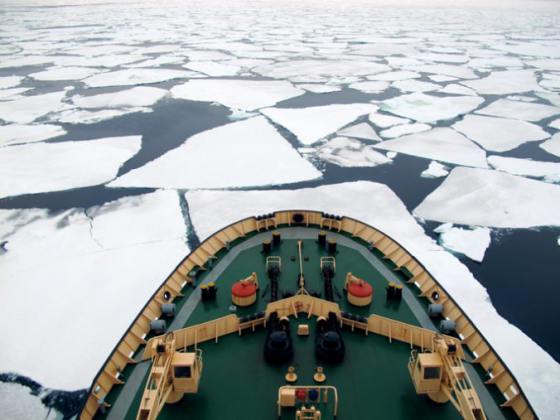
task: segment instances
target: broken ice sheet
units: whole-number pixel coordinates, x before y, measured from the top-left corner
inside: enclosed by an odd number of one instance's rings
[[[403,135],[417,133],[432,129],[430,125],[421,123],[414,123],[412,124],[405,124],[394,126],[390,128],[381,131],[380,134],[382,137],[389,138],[393,138],[403,136]]]
[[[487,150],[501,152],[512,150],[525,143],[543,140],[549,137],[549,134],[536,125],[528,122],[514,119],[499,118],[476,115],[466,115],[462,120],[455,123],[452,127],[480,145]]]
[[[477,75],[470,69],[463,66],[443,64],[424,64],[426,65],[412,66],[414,71],[422,72],[454,77],[460,79],[476,79]]]
[[[83,80],[85,84],[91,87],[104,87],[115,86],[138,85],[162,82],[167,80],[187,78],[192,77],[192,73],[188,71],[164,69],[157,68],[153,69],[143,68],[118,70],[100,74],[94,75]]]
[[[6,77],[0,77],[0,89],[4,89],[11,88],[18,86],[23,78],[24,77],[18,76],[8,76]]]
[[[95,68],[79,67],[52,67],[40,72],[34,73],[28,75],[36,80],[45,81],[81,80],[98,73],[103,73],[103,71]]]
[[[460,95],[466,95],[477,96],[476,92],[468,87],[457,84],[448,84],[443,88],[438,90],[438,92],[447,94]]]
[[[302,95],[306,91],[294,87],[290,82],[286,81],[231,80],[223,79],[199,79],[197,80],[191,80],[183,84],[177,85],[171,89],[171,94],[176,98],[198,101],[213,102],[218,102],[230,108],[238,110],[252,111],[261,108],[274,105],[279,102]]]
[[[343,137],[336,137],[318,148],[317,151],[317,156],[323,160],[342,167],[373,167],[391,162],[393,161],[384,155],[376,151],[370,146],[365,145],[359,141]]]
[[[363,82],[358,82],[348,85],[349,88],[372,94],[383,92],[385,90],[389,87],[389,82],[383,81],[361,81]]]
[[[194,61],[183,65],[184,68],[205,74],[212,77],[227,76],[234,76],[238,74],[241,69],[239,66],[229,64],[221,62],[207,61]]]
[[[486,168],[487,167],[486,156],[485,152],[474,143],[465,137],[451,129],[446,127],[440,127],[427,131],[408,135],[392,140],[383,141],[374,145],[375,148],[392,151],[425,158],[461,165]]]
[[[508,94],[528,92],[542,89],[537,82],[534,70],[516,70],[512,71],[499,71],[493,72],[488,76],[483,79],[463,81],[460,83],[474,90],[479,94],[484,95],[504,95]]]
[[[492,155],[487,158],[490,165],[495,169],[517,175],[539,178],[543,178],[546,182],[560,182],[560,163],[552,162],[537,161],[526,159],[507,157]]]
[[[507,99],[498,99],[486,107],[476,111],[477,114],[482,114],[500,117],[524,120],[534,122],[560,114],[560,108],[558,107],[534,103],[529,103],[521,101],[514,101]]]
[[[304,108],[267,108],[260,111],[274,122],[284,127],[293,133],[303,145],[310,145],[334,132],[352,122],[361,116],[376,111],[378,106],[367,104],[355,103],[357,104],[337,104]]]
[[[3,336],[12,346],[0,346],[0,372],[15,372],[32,378],[46,387],[69,390],[87,388],[111,351],[138,312],[167,275],[188,252],[184,237],[185,227],[177,194],[173,192],[158,192],[139,196],[127,197],[90,209],[70,209],[56,215],[38,215],[38,209],[20,210],[0,210],[0,220],[10,219],[15,225],[20,217],[27,221],[9,237],[9,252],[0,256],[3,278],[0,288],[0,304],[10,317],[0,317],[0,326]],[[29,312],[20,310],[23,300],[42,316],[32,316]],[[57,332],[57,340],[52,339],[52,326],[63,324],[64,328]],[[41,358],[36,357],[36,342],[41,342]],[[104,307],[104,311],[91,311],[92,307]],[[68,314],[72,314],[73,319],[80,322],[68,322]],[[26,217],[26,213],[33,213],[33,217]],[[66,369],[69,363],[73,369]]]
[[[370,121],[377,126],[381,128],[385,128],[410,122],[410,120],[408,119],[392,116],[376,112],[372,113],[368,116],[369,121]]]
[[[71,108],[61,101],[66,95],[66,91],[62,91],[39,95],[27,96],[8,101],[0,101],[0,119],[9,122],[13,122],[21,124],[28,124],[41,117],[53,112]]]
[[[370,125],[366,123],[359,123],[344,128],[338,131],[337,135],[367,140],[374,141],[380,141],[381,139]]]
[[[391,86],[403,92],[420,92],[431,91],[439,89],[441,86],[434,83],[420,81],[412,79],[410,80],[404,80],[393,82]]]
[[[4,197],[53,191],[58,191],[101,184],[109,181],[115,177],[121,165],[139,151],[141,146],[141,136],[128,136],[80,141],[71,141],[52,143],[33,143],[0,148],[0,198]]]
[[[420,74],[412,71],[407,71],[401,70],[403,71],[395,71],[383,73],[367,76],[367,79],[371,80],[384,81],[400,81],[410,79],[420,78],[421,76]]]
[[[319,178],[322,174],[314,166],[302,157],[276,130],[263,116],[239,121],[199,133],[186,140],[181,146],[148,163],[121,176],[109,184],[110,187],[156,187],[184,189],[189,188],[223,188],[283,184]],[[211,172],[207,168],[217,168]]]
[[[383,101],[380,106],[381,110],[405,117],[413,119],[417,121],[426,123],[455,118],[459,115],[468,113],[484,102],[484,98],[468,96],[458,96],[442,97],[420,93],[411,93],[413,94],[404,95]]]
[[[509,174],[499,171],[473,168],[455,167],[439,187],[425,198],[421,204],[414,209],[414,215],[423,219],[467,225],[507,228],[528,228],[542,226],[560,226],[560,214],[557,210],[560,205],[560,186]]]
[[[102,94],[86,96],[76,95],[71,98],[72,102],[81,108],[89,109],[102,108],[144,107],[151,106],[168,94],[166,90],[152,87],[145,87],[141,86],[120,91]]]
[[[12,124],[0,126],[0,146],[5,146],[15,144],[37,142],[66,134],[66,130],[57,125],[44,124],[38,125],[27,125]]]
[[[439,243],[448,250],[462,254],[477,262],[482,262],[487,248],[491,245],[491,232],[489,228],[483,227],[476,227],[473,229],[467,229],[459,227],[455,227],[450,223],[446,223],[434,229],[434,232],[439,233]]]
[[[313,93],[329,93],[339,91],[342,89],[338,86],[335,86],[323,84],[298,84],[297,87]]]
[[[438,178],[447,176],[449,172],[449,168],[446,166],[436,161],[431,161],[428,168],[421,172],[421,177],[426,178]]]

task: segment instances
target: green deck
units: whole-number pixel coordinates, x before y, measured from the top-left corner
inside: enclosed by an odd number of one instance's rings
[[[339,393],[339,419],[456,419],[461,418],[450,403],[441,405],[415,393],[407,369],[410,347],[406,343],[390,342],[384,337],[345,330],[346,358],[341,364],[332,366],[324,365],[314,359],[314,333],[315,321],[301,314],[298,320],[291,318],[291,328],[295,354],[293,362],[280,366],[272,366],[264,362],[263,350],[266,331],[259,328],[255,333],[247,332],[240,337],[234,334],[220,338],[219,343],[208,342],[198,345],[203,351],[204,368],[198,394],[185,396],[179,403],[165,406],[159,419],[231,419],[258,420],[276,418],[278,386],[286,385],[283,378],[289,364],[296,366],[299,385],[313,385],[312,375],[316,366],[323,365],[327,376],[326,384],[336,386]],[[348,237],[332,234],[338,241],[334,284],[341,297],[335,296],[342,310],[361,315],[377,314],[428,328],[435,328],[424,312],[425,303],[418,300],[409,288],[405,287],[403,300],[398,304],[388,304],[385,295],[385,288],[389,280],[394,281],[398,279],[383,259]],[[178,312],[173,329],[205,322],[231,313],[231,284],[255,271],[258,276],[260,287],[257,303],[248,308],[238,309],[235,313],[240,316],[251,314],[265,309],[269,299],[264,255],[260,252],[262,239],[272,236],[270,232],[251,236],[235,243],[229,251],[222,251],[209,269],[200,274],[197,284],[215,281],[219,289],[216,302],[198,302],[198,289],[187,289],[184,297],[176,301]],[[299,270],[296,239],[303,239],[304,270],[307,290],[324,294],[319,265],[320,257],[328,255],[316,243],[317,229],[279,229],[282,235],[282,244],[269,255],[282,256],[282,270],[279,282],[279,298],[284,291],[295,292],[297,275]],[[104,415],[98,414],[97,418],[120,419],[135,419],[150,363],[145,362],[127,368],[123,373],[126,384],[116,388],[107,396],[107,402],[115,405]],[[343,290],[345,276],[349,271],[371,283],[374,288],[373,304],[365,308],[356,308],[347,303]],[[488,391],[483,391],[481,397],[489,418],[504,418],[503,410],[499,409]],[[300,337],[296,335],[297,323],[308,323],[312,329],[310,337]],[[295,419],[293,410],[284,409],[282,418]],[[326,418],[331,418],[329,406],[318,405]]]

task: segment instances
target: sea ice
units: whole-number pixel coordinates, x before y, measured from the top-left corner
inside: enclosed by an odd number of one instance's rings
[[[53,112],[69,108],[62,100],[66,95],[66,91],[62,91],[38,95],[22,97],[17,99],[8,101],[0,101],[0,119],[9,122],[13,122],[21,124],[28,124],[41,117]]]
[[[0,220],[11,219],[11,223],[16,223],[19,217],[29,221],[9,237],[9,251],[0,257],[3,278],[0,288],[0,304],[9,317],[0,317],[0,326],[4,339],[12,346],[0,346],[0,372],[13,372],[30,377],[47,387],[72,391],[88,387],[98,370],[139,311],[155,290],[188,251],[185,241],[185,226],[177,194],[173,192],[158,192],[150,194],[123,198],[98,207],[86,209],[70,209],[55,215],[29,218],[24,215],[38,210],[0,210]],[[64,325],[53,340],[53,325]],[[40,343],[41,358],[37,357],[37,343]],[[91,310],[102,306],[103,311]],[[70,314],[74,322],[67,322]]]
[[[186,193],[191,219],[199,238],[203,240],[219,229],[245,217],[272,212],[277,210],[298,208],[316,210],[353,217],[371,225],[392,236],[413,255],[417,257],[452,297],[486,338],[516,378],[530,401],[542,401],[542,395],[560,395],[560,365],[547,353],[520,330],[500,316],[493,306],[487,292],[460,261],[450,253],[444,251],[427,236],[395,194],[385,185],[362,181],[299,190],[249,191],[192,191]],[[551,413],[550,406],[541,404],[540,412]],[[463,189],[460,184],[455,191],[460,194]],[[480,202],[468,207],[478,209]]]
[[[423,201],[414,211],[415,215],[423,219],[469,225],[505,228],[528,228],[540,226],[560,226],[560,214],[557,210],[560,205],[560,186],[492,170],[457,167],[453,170],[439,187],[429,195]]]
[[[456,79],[458,78],[444,75],[439,75],[435,74],[437,75],[429,75],[428,78],[436,83],[453,81],[458,80]]]
[[[44,71],[29,74],[29,76],[37,80],[44,81],[82,80],[97,73],[101,73],[104,71],[97,69],[93,68],[81,67],[51,67]]]
[[[537,161],[526,159],[507,157],[492,155],[487,158],[489,164],[494,168],[500,171],[507,172],[511,174],[539,178],[543,178],[547,181],[555,182],[560,179],[560,163],[552,162]]]
[[[429,73],[440,75],[450,76],[461,79],[473,79],[477,78],[476,74],[472,70],[467,67],[455,65],[443,64],[424,64],[426,65],[415,66],[413,67],[414,71]]]
[[[162,82],[167,80],[187,78],[192,77],[192,73],[187,71],[154,68],[156,69],[138,68],[136,69],[131,69],[119,70],[95,75],[82,80],[85,84],[91,87],[100,87],[117,86],[136,85],[149,84]]]
[[[420,92],[431,91],[436,90],[442,86],[433,83],[421,81],[411,79],[409,80],[404,80],[393,82],[391,86],[404,92]]]
[[[441,97],[419,93],[413,93],[383,101],[381,104],[381,110],[405,117],[413,119],[417,121],[426,123],[455,118],[459,115],[468,113],[484,102],[484,99],[479,97],[465,96]]]
[[[232,55],[226,54],[222,52],[216,51],[194,50],[186,52],[186,54],[190,61],[198,61],[221,60],[226,60],[234,58]]]
[[[482,262],[484,258],[485,253],[491,242],[491,232],[489,228],[483,227],[477,227],[473,229],[466,229],[458,227],[454,227],[450,222],[437,227],[434,231],[440,234],[439,239],[440,244],[446,249],[462,254],[477,262]]]
[[[84,96],[77,95],[72,97],[72,102],[81,108],[89,109],[102,108],[144,107],[151,106],[168,94],[166,90],[157,88],[140,86],[120,91],[103,94]]]
[[[393,161],[384,155],[374,150],[371,146],[367,146],[359,141],[343,137],[336,137],[323,145],[317,149],[317,156],[323,160],[342,167],[373,167],[391,162]]]
[[[184,68],[205,74],[212,77],[229,76],[234,76],[238,74],[241,69],[239,66],[224,63],[220,62],[208,61],[194,61],[183,65]]]
[[[60,416],[55,410],[49,410],[41,401],[41,396],[31,394],[30,389],[17,383],[0,382],[0,406],[3,412],[2,415],[4,420],[30,419],[53,420]]]
[[[290,82],[286,81],[230,80],[222,79],[199,79],[197,80],[191,80],[183,84],[175,86],[171,90],[172,95],[176,98],[198,101],[213,102],[217,102],[233,109],[251,111],[274,105],[279,102],[304,94],[304,90],[294,87]]]
[[[5,146],[15,144],[37,142],[66,134],[66,130],[59,126],[47,124],[37,125],[26,125],[13,124],[9,125],[0,126],[0,146]]]
[[[389,150],[410,155],[461,165],[485,168],[487,167],[486,156],[485,151],[465,137],[450,128],[442,127],[420,133],[412,134],[395,139],[377,143],[374,147],[385,150]]]
[[[369,121],[370,121],[377,126],[381,128],[385,128],[410,122],[410,119],[401,118],[389,115],[379,113],[375,112],[376,113],[371,113],[368,117]]]
[[[337,135],[374,141],[380,141],[381,139],[370,125],[366,123],[357,123],[359,124],[352,125],[342,129],[337,132]]]
[[[448,84],[443,88],[438,90],[439,93],[451,94],[456,95],[467,95],[476,96],[476,92],[469,88],[458,84]]]
[[[33,88],[7,88],[9,89],[4,89],[0,90],[0,100],[11,100],[23,98],[21,94],[28,91],[32,89]]]
[[[267,108],[260,111],[277,124],[281,125],[293,133],[303,145],[309,145],[334,132],[365,114],[377,111],[377,106],[370,104],[365,104],[358,103],[354,104],[337,104],[304,108]]]
[[[474,90],[478,93],[484,95],[504,95],[508,94],[528,92],[542,89],[537,82],[534,70],[512,70],[508,71],[497,71],[482,79],[463,81],[460,83]]]
[[[24,77],[18,76],[8,76],[6,77],[0,77],[0,89],[4,89],[11,88],[18,86],[23,78]]]
[[[298,84],[297,87],[313,93],[329,93],[339,91],[342,89],[338,86],[329,85],[323,84]]]
[[[431,161],[427,169],[421,172],[421,177],[426,178],[438,178],[447,176],[449,172],[449,168],[436,161]]]
[[[404,124],[391,127],[380,132],[380,136],[387,138],[393,138],[403,136],[403,135],[417,133],[432,129],[430,125],[421,123],[413,123],[411,124]]]
[[[186,140],[184,144],[140,168],[135,169],[121,176],[108,185],[112,187],[158,187],[183,189],[192,188],[220,188],[283,184],[319,178],[322,174],[298,153],[267,121],[264,117],[260,116],[228,124],[199,133]]]
[[[115,177],[121,165],[139,151],[141,146],[141,136],[127,136],[83,141],[72,141],[52,143],[34,143],[0,148],[0,198],[10,196],[63,190],[101,184],[109,181]]]
[[[369,80],[388,81],[400,81],[410,79],[420,78],[421,76],[420,74],[412,71],[406,71],[395,71],[371,75],[367,77]]]
[[[361,91],[367,93],[375,94],[385,91],[389,86],[389,82],[383,81],[363,81],[361,82],[356,82],[348,85],[349,88]]]
[[[455,123],[452,127],[482,146],[487,150],[499,152],[509,151],[527,142],[543,140],[549,137],[549,134],[536,125],[525,121],[511,119],[490,117],[478,115],[466,115],[462,120]]]
[[[0,68],[7,68],[18,67],[39,65],[44,64],[51,63],[57,58],[54,56],[17,56],[15,57],[12,56],[3,58],[0,62]]]
[[[556,119],[548,124],[548,126],[555,129],[560,130],[560,119]]]
[[[517,101],[513,101],[508,99],[499,99],[486,107],[476,111],[476,113],[500,117],[531,121],[538,121],[560,114],[560,107],[551,106],[547,105]]]
[[[133,107],[135,108],[117,109],[85,110],[75,109],[70,109],[54,114],[49,117],[49,121],[54,122],[72,124],[91,124],[133,113],[144,112],[144,113],[153,111],[149,108],[143,107]]]

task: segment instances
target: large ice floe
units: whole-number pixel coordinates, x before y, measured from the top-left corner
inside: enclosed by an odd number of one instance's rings
[[[315,167],[301,156],[276,130],[264,117],[260,116],[228,124],[199,133],[186,140],[184,144],[139,168],[133,170],[121,176],[108,185],[112,187],[154,187],[187,189],[188,188],[217,188],[240,187],[292,183],[318,178],[322,175]]]
[[[335,214],[341,214],[361,220],[387,233],[418,258],[461,307],[489,342],[515,376],[540,417],[551,419],[559,412],[554,400],[560,393],[560,365],[546,352],[516,327],[500,316],[492,305],[487,292],[462,263],[452,254],[445,252],[427,236],[396,195],[385,185],[362,181],[291,191],[194,191],[186,193],[192,223],[199,238],[203,240],[220,228],[245,217],[277,210],[298,208],[324,211]]]
[[[279,102],[304,94],[304,90],[294,87],[290,82],[284,81],[231,80],[225,79],[200,79],[198,80],[191,80],[183,84],[175,86],[171,90],[172,95],[176,98],[198,101],[213,102],[217,102],[230,108],[248,111],[256,110],[260,108],[272,106]]]
[[[472,114],[465,116],[462,120],[455,123],[452,127],[480,145],[487,150],[498,152],[502,152],[511,150],[527,142],[531,142],[543,140],[549,137],[549,134],[537,125],[522,120],[503,118],[498,118]]]
[[[409,134],[418,133],[426,131],[431,129],[431,125],[420,123],[414,123],[410,124],[404,124],[391,127],[380,132],[380,136],[387,138],[393,138],[403,136]]]
[[[486,250],[490,245],[491,241],[491,232],[489,228],[481,227],[477,227],[473,229],[468,229],[457,227],[453,227],[453,223],[446,223],[434,229],[434,232],[439,233],[439,242],[445,249],[462,254],[475,261],[479,262],[483,261]]]
[[[0,148],[0,198],[10,196],[63,190],[100,184],[111,180],[116,176],[120,166],[138,152],[141,146],[141,136],[127,136],[83,141],[69,141],[53,143],[32,143]]]
[[[484,95],[503,95],[507,94],[528,92],[542,89],[537,82],[534,70],[514,70],[510,71],[497,71],[482,79],[463,81],[460,83],[474,90],[478,93]]]
[[[66,130],[57,125],[47,124],[29,125],[11,124],[9,125],[0,126],[0,147],[15,144],[37,142],[52,138],[66,134]]]
[[[382,110],[401,116],[425,123],[451,119],[459,115],[468,113],[476,108],[485,101],[483,98],[470,96],[455,96],[443,97],[418,93],[411,93],[413,94],[404,95],[383,101],[380,106]]]
[[[242,69],[238,66],[220,62],[208,61],[196,61],[194,62],[190,62],[184,65],[185,68],[202,73],[212,77],[229,76],[235,76]]]
[[[0,89],[4,89],[11,88],[18,86],[23,79],[23,77],[19,76],[8,76],[6,77],[0,77]]]
[[[553,155],[560,157],[560,133],[556,133],[548,140],[544,142],[539,145],[542,149]]]
[[[488,157],[487,160],[492,167],[500,171],[507,172],[512,174],[538,178],[542,178],[548,182],[560,182],[560,163],[554,162],[535,161],[527,159],[497,156],[493,155]]]
[[[0,255],[2,279],[0,286],[0,305],[9,316],[0,316],[0,326],[5,342],[12,345],[0,346],[0,371],[8,371],[31,377],[46,387],[65,390],[74,390],[88,387],[97,371],[148,298],[188,251],[185,241],[185,227],[177,194],[173,192],[158,192],[150,194],[125,198],[89,209],[71,209],[49,216],[45,210],[0,210],[0,224],[17,224],[22,218],[25,222],[9,235],[0,237],[0,241],[8,241],[6,254]],[[41,357],[37,356],[39,342]],[[57,330],[53,340],[53,328]]]
[[[461,165],[486,168],[487,167],[485,151],[474,143],[459,133],[447,127],[439,127],[429,131],[403,136],[399,138],[378,143],[373,147],[385,150],[393,151],[415,156]]]
[[[66,95],[66,91],[62,91],[39,95],[29,96],[25,96],[14,100],[6,101],[0,101],[0,119],[9,122],[13,122],[21,124],[27,124],[32,122],[39,118],[52,112],[59,111],[69,108],[69,106],[61,102]]]
[[[165,69],[160,69],[137,68],[133,69],[128,69],[120,70],[94,75],[83,80],[86,85],[92,87],[124,86],[129,85],[139,85],[156,83],[176,79],[188,78],[193,76],[192,72],[179,70]]]
[[[390,163],[393,161],[377,151],[371,146],[365,145],[360,141],[343,137],[337,137],[332,139],[317,149],[317,156],[323,160],[343,167],[374,167],[383,164]]]
[[[538,121],[560,114],[560,107],[534,103],[530,103],[522,101],[516,101],[508,99],[499,99],[489,105],[475,112],[492,116],[531,121]]]
[[[154,105],[158,101],[168,94],[166,90],[157,88],[140,86],[129,89],[109,93],[85,96],[78,95],[72,96],[72,102],[79,107],[85,109],[108,108],[139,107],[146,107]]]
[[[104,71],[95,68],[79,67],[53,67],[40,72],[35,73],[31,73],[29,76],[37,80],[43,81],[74,80],[79,80],[84,79],[97,73],[103,72]]]
[[[453,170],[439,187],[425,198],[421,204],[414,209],[414,215],[423,219],[467,225],[507,228],[528,228],[542,226],[560,226],[560,214],[557,210],[560,205],[560,186],[509,174],[494,170],[457,167]]]
[[[337,132],[338,135],[367,140],[374,141],[380,141],[381,139],[370,125],[366,123],[359,123],[354,125],[349,126],[342,129]]]
[[[294,134],[301,143],[305,145],[309,145],[334,132],[352,122],[363,115],[374,112],[378,109],[376,105],[356,103],[358,104],[337,104],[322,106],[303,108],[266,108],[260,111],[274,122],[282,126]]]

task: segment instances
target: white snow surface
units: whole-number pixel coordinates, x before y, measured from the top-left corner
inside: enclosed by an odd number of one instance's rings
[[[521,101],[515,101],[508,99],[499,99],[486,107],[476,111],[476,113],[500,117],[523,120],[534,122],[560,114],[560,107],[534,103],[530,103]]]
[[[452,171],[438,188],[425,198],[421,204],[414,209],[414,215],[423,219],[467,225],[482,226],[502,228],[528,228],[542,226],[560,226],[560,214],[557,210],[560,205],[560,186],[509,174],[494,170],[457,167]]]
[[[97,73],[101,73],[104,71],[97,69],[93,68],[81,67],[52,67],[40,72],[34,73],[29,74],[29,76],[37,80],[44,81],[48,81],[79,80],[84,79]]]
[[[462,135],[447,127],[440,127],[427,131],[408,135],[395,139],[385,141],[375,144],[376,148],[393,151],[434,160],[460,165],[487,168],[485,152],[474,143]]]
[[[315,167],[301,156],[276,130],[264,117],[260,116],[231,123],[199,133],[186,140],[183,144],[141,167],[124,174],[108,185],[112,187],[154,187],[186,189],[191,188],[223,188],[283,184],[319,178],[322,174]]]
[[[56,92],[38,95],[22,97],[14,100],[0,102],[0,119],[9,122],[13,122],[21,124],[28,124],[41,117],[53,112],[62,110],[69,107],[61,101],[66,95],[65,91],[60,92]]]
[[[410,122],[410,120],[408,119],[393,116],[379,113],[375,112],[370,114],[368,118],[372,123],[381,128],[385,128]]]
[[[556,119],[548,124],[548,126],[555,129],[560,130],[560,119]]]
[[[366,123],[360,123],[343,128],[338,131],[337,135],[373,141],[380,141],[381,139],[370,125]]]
[[[395,71],[383,73],[373,75],[366,77],[370,80],[389,81],[399,81],[411,79],[420,78],[421,76],[420,74],[412,71],[404,71]]]
[[[352,89],[358,90],[366,93],[370,93],[374,94],[383,92],[385,90],[389,87],[389,82],[385,81],[360,81],[362,82],[351,83],[348,87]]]
[[[440,243],[445,249],[462,254],[477,262],[482,262],[487,248],[491,245],[491,232],[489,228],[483,227],[476,227],[473,229],[467,229],[458,227],[454,227],[450,222],[437,227],[434,231],[440,234],[439,239]]]
[[[120,166],[138,152],[141,146],[141,136],[119,137],[80,141],[69,141],[53,143],[32,143],[0,148],[0,198],[4,197],[70,189],[101,184],[111,180],[116,176]]]
[[[133,113],[144,112],[142,113],[152,112],[151,108],[143,107],[131,107],[133,108],[111,109],[88,110],[76,109],[69,109],[53,114],[49,117],[49,121],[52,122],[74,124],[91,124]]]
[[[322,84],[298,84],[297,87],[313,93],[329,93],[333,92],[340,91],[341,87],[337,86]]]
[[[449,172],[449,168],[436,161],[431,161],[427,169],[421,172],[421,177],[428,178],[438,178],[447,176]]]
[[[32,395],[29,388],[16,383],[10,383],[0,382],[0,407],[2,407],[2,416],[3,420],[37,419],[38,420],[55,419],[57,416],[54,409],[49,414],[49,410],[41,401],[41,396]]]
[[[192,77],[192,73],[188,71],[156,68],[136,68],[120,70],[94,75],[83,80],[85,84],[91,87],[101,87],[118,86],[137,85],[157,83],[169,80],[187,78]]]
[[[470,114],[465,116],[462,120],[455,123],[452,127],[480,145],[487,150],[498,152],[502,152],[512,150],[525,143],[543,140],[549,137],[549,134],[537,125],[521,120],[475,115]]]
[[[555,180],[560,179],[560,163],[554,162],[536,161],[528,159],[517,158],[492,155],[487,158],[489,164],[494,168],[500,171],[507,172],[511,174],[525,176],[540,178],[545,178],[545,180]]]
[[[18,76],[9,76],[5,77],[0,77],[0,89],[12,88],[18,86],[23,78],[24,77]]]
[[[139,86],[129,89],[110,93],[85,96],[76,95],[72,97],[72,102],[81,108],[87,109],[106,108],[141,107],[146,107],[154,105],[158,101],[167,95],[167,91],[159,88]]]
[[[361,116],[376,111],[378,106],[368,104],[337,104],[304,108],[267,108],[260,111],[273,121],[282,126],[293,133],[303,145],[309,145],[334,132],[352,122]]]
[[[210,61],[194,61],[183,65],[184,68],[202,73],[212,77],[229,76],[234,76],[238,74],[241,69],[239,66],[218,62]]]
[[[548,140],[540,144],[539,147],[551,154],[560,157],[560,133],[556,133]]]
[[[260,108],[272,106],[279,102],[304,94],[304,90],[296,88],[289,81],[267,81],[245,80],[211,79],[198,79],[196,80],[191,80],[183,84],[175,86],[171,90],[172,95],[176,98],[198,101],[213,102],[217,102],[230,108],[248,111],[256,110]]]
[[[182,258],[189,252],[184,239],[185,229],[177,194],[173,192],[156,192],[149,194],[123,198],[96,208],[84,209],[70,209],[58,214],[31,218],[25,215],[30,212],[37,216],[38,210],[0,210],[0,220],[11,219],[11,224],[21,218],[29,220],[9,237],[9,251],[0,256],[3,280],[0,286],[0,304],[9,317],[0,317],[3,338],[13,346],[0,346],[0,372],[10,371],[31,377],[46,387],[67,390],[87,388],[100,367],[131,322],[154,291]],[[52,339],[53,325],[65,325],[57,329],[56,340]],[[37,342],[40,342],[41,357],[37,357]],[[104,311],[91,311],[96,307]],[[73,322],[67,322],[70,314]]]
[[[392,82],[391,86],[404,92],[420,92],[433,91],[442,87],[437,84],[428,82],[415,80],[413,79],[408,80],[403,80]]]
[[[395,114],[404,117],[413,119],[417,121],[426,123],[455,118],[459,115],[468,113],[484,102],[484,98],[468,96],[457,96],[441,97],[419,93],[411,93],[413,94],[404,95],[386,100],[381,103],[381,110]]]
[[[222,227],[248,216],[272,212],[277,210],[297,208],[324,211],[335,214],[341,214],[361,220],[385,232],[394,238],[423,263],[430,272],[462,308],[500,356],[513,373],[540,416],[552,419],[558,411],[554,397],[560,394],[560,365],[536,343],[499,315],[493,306],[487,292],[462,263],[452,254],[445,252],[427,236],[399,199],[386,185],[361,181],[292,191],[194,191],[186,193],[193,225],[200,239],[204,239]],[[527,353],[533,357],[527,358]]]
[[[387,138],[393,138],[403,136],[403,135],[417,133],[432,129],[430,125],[421,123],[413,123],[411,124],[404,124],[391,127],[380,132],[380,136]]]
[[[463,81],[460,83],[474,90],[481,95],[504,95],[508,94],[528,92],[542,89],[537,82],[534,70],[511,70],[509,71],[497,71],[482,79]]]
[[[373,167],[393,162],[392,160],[374,149],[372,146],[365,145],[360,141],[343,137],[337,137],[332,139],[317,149],[317,156],[323,160],[342,167]]]
[[[59,126],[50,124],[34,125],[27,125],[11,124],[9,125],[0,126],[0,147],[15,144],[37,142],[66,134],[66,130]]]

